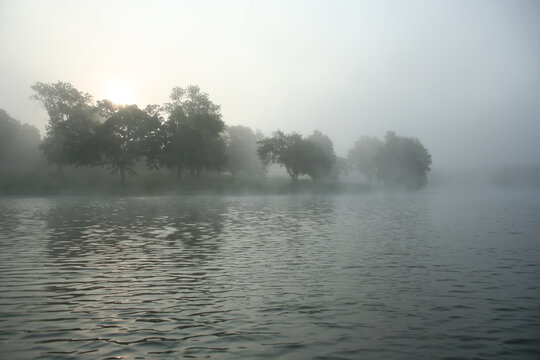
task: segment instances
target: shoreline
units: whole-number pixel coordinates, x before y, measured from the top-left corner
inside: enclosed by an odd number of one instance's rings
[[[314,181],[310,179],[299,179],[294,183],[290,179],[278,177],[235,177],[231,175],[216,175],[196,177],[188,176],[180,181],[169,176],[161,177],[156,174],[144,174],[144,176],[137,176],[129,177],[123,186],[117,179],[107,181],[102,177],[81,179],[80,177],[68,176],[60,177],[56,175],[43,177],[17,176],[10,179],[0,178],[0,196],[94,196],[98,195],[111,196],[156,196],[179,195],[276,195],[299,194],[350,194],[369,193],[376,190],[374,186],[366,184],[324,180]]]

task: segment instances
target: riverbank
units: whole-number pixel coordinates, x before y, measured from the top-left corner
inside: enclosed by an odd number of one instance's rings
[[[277,177],[266,177],[234,176],[227,174],[204,174],[198,177],[194,175],[187,174],[178,180],[175,175],[167,171],[147,172],[141,173],[127,177],[125,184],[121,184],[117,176],[101,171],[88,171],[77,169],[70,169],[62,175],[52,173],[46,174],[40,173],[6,176],[0,178],[0,195],[99,195],[156,195],[181,194],[262,194],[315,193],[355,193],[368,192],[373,189],[367,184],[349,183],[328,180],[314,181],[308,178],[304,179],[298,179],[296,183],[287,178]]]

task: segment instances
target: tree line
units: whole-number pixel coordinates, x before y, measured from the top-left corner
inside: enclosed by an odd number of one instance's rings
[[[167,168],[174,170],[179,181],[186,170],[198,177],[203,171],[227,172],[235,176],[263,176],[270,164],[282,166],[295,183],[300,176],[308,176],[314,180],[334,179],[352,169],[358,170],[370,184],[379,183],[387,187],[404,187],[418,190],[426,185],[431,163],[431,156],[418,139],[398,136],[391,131],[386,134],[384,141],[369,137],[362,137],[357,140],[346,158],[336,156],[332,140],[320,131],[315,131],[307,137],[294,132],[288,134],[278,130],[268,137],[245,126],[227,126],[223,120],[220,107],[211,101],[208,95],[195,86],[173,88],[168,102],[162,105],[149,105],[142,109],[135,105],[119,105],[107,100],[94,101],[91,95],[78,90],[66,82],[46,83],[39,82],[32,85],[32,98],[42,105],[49,117],[45,135],[39,146],[46,159],[57,167],[59,174],[67,165],[84,166],[106,166],[113,172],[119,172],[121,183],[125,182],[126,175],[133,173],[137,164],[144,162],[149,169]],[[8,152],[16,147],[17,136],[31,138],[33,143],[39,142],[39,134],[35,128],[19,123],[2,110],[0,114],[0,160],[3,167],[7,164]]]

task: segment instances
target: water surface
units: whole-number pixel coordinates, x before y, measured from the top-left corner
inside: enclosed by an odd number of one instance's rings
[[[516,358],[540,358],[540,193],[539,192],[427,192],[412,194],[374,194],[347,196],[230,196],[130,198],[0,198],[0,352],[9,359],[76,359],[259,358],[407,359],[428,358]]]

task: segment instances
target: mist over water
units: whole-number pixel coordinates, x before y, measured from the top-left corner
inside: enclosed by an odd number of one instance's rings
[[[533,358],[540,355],[537,339],[540,331],[540,247],[538,243],[540,208],[540,193],[527,191],[467,192],[432,191],[419,193],[379,193],[351,196],[196,196],[121,198],[1,198],[0,203],[0,345],[3,353],[16,358],[140,358],[149,359],[187,357],[200,358],[388,358],[393,359],[440,358]]]

